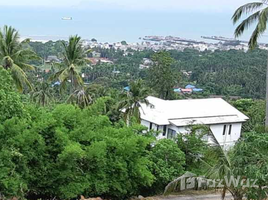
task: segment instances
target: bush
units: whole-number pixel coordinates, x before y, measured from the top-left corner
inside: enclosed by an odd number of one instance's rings
[[[164,140],[159,140],[152,149],[150,153],[150,159],[153,163],[152,167],[152,171],[155,177],[155,181],[152,187],[151,188],[151,192],[156,193],[163,192],[166,185],[171,181],[176,178],[180,176],[184,173],[185,158],[185,154],[179,149],[176,143],[172,140],[166,139],[162,139]]]
[[[5,121],[3,120],[9,119],[16,116],[21,117],[23,116],[26,117],[24,107],[21,101],[20,96],[15,90],[13,81],[9,72],[4,69],[4,68],[0,66],[0,121]]]
[[[148,153],[147,149],[151,142],[151,139],[135,133],[138,131],[128,127],[118,128],[113,127],[107,116],[103,116],[98,114],[93,114],[92,110],[97,111],[98,108],[102,109],[102,101],[99,105],[94,105],[88,109],[81,110],[71,105],[61,105],[57,106],[51,112],[44,108],[40,108],[29,106],[27,109],[32,118],[23,120],[16,118],[9,119],[0,125],[0,163],[1,167],[0,174],[0,192],[6,197],[19,196],[17,197],[40,198],[50,198],[55,197],[63,199],[69,199],[78,197],[79,195],[90,196],[101,196],[119,199],[139,194],[140,188],[152,185],[154,177],[149,168],[151,162],[148,158]]]

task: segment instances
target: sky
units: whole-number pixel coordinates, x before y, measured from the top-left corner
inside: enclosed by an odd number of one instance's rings
[[[88,39],[95,38],[103,42],[113,42],[125,40],[129,42],[139,42],[139,38],[147,35],[176,36],[191,39],[201,40],[201,36],[218,36],[233,37],[235,27],[231,20],[232,15],[238,7],[254,0],[0,0],[0,27],[4,25],[10,25],[16,28],[23,37],[38,38],[45,37],[51,39],[66,39],[71,35],[78,34],[84,38]],[[241,39],[248,40],[250,31],[249,30]],[[72,17],[73,21],[63,21],[62,17]]]
[[[9,0],[7,1],[0,1],[0,5],[19,6],[37,6],[60,7],[68,7],[89,8],[100,8],[111,9],[116,8],[130,10],[163,10],[170,9],[180,11],[186,11],[190,10],[197,11],[227,12],[233,11],[239,6],[249,2],[253,0]]]

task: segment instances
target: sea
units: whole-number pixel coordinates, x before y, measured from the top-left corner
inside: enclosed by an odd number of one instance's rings
[[[34,40],[46,41],[50,40],[67,39],[71,35],[79,35],[85,39],[90,39],[94,38],[101,42],[116,42],[124,40],[128,42],[139,42],[141,38],[148,35],[171,36],[175,36],[189,39],[193,39],[202,41],[201,36],[221,36],[233,38],[235,27],[231,21],[232,13],[220,13],[184,11],[158,11],[144,10],[140,11],[120,10],[104,10],[100,9],[96,10],[92,9],[63,8],[14,6],[0,6],[0,26],[9,25],[15,27],[23,38],[30,38]],[[246,40],[249,36],[249,31],[241,39]],[[71,17],[73,20],[63,20],[64,17]]]

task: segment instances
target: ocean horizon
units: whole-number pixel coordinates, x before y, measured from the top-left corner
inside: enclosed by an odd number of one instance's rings
[[[195,12],[155,11],[145,10],[141,11],[113,10],[100,10],[88,9],[66,8],[34,7],[16,6],[2,6],[0,9],[0,17],[1,19],[0,26],[6,25],[10,25],[14,27],[19,31],[22,38],[31,38],[35,40],[55,40],[62,39],[67,40],[69,36],[78,34],[84,39],[90,39],[95,38],[101,42],[116,42],[124,40],[128,42],[140,42],[139,38],[147,35],[176,36],[189,39],[193,39],[203,41],[201,36],[221,36],[233,38],[233,34],[235,27],[232,23],[231,19],[232,13],[215,13]],[[62,20],[63,17],[72,17],[72,20]],[[240,39],[247,40],[249,33]]]

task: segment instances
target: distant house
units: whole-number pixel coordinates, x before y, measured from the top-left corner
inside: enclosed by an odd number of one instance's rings
[[[197,88],[193,85],[190,84],[186,85],[185,89],[192,89]]]
[[[192,94],[193,90],[189,88],[190,89],[181,89],[181,92],[185,94]]]
[[[101,53],[94,51],[92,53],[92,57],[95,58],[100,58],[101,57]]]
[[[129,86],[125,86],[127,87],[124,87],[124,90],[128,92],[130,91],[130,87]]]
[[[44,61],[47,63],[60,63],[61,62],[60,59],[59,60],[57,56],[48,56],[46,60]]]
[[[197,88],[193,88],[193,90],[192,88],[193,92],[203,92],[203,89]]]
[[[92,65],[96,65],[98,63],[104,63],[113,64],[113,61],[110,60],[106,58],[88,58],[88,59]]]
[[[149,129],[160,131],[158,139],[169,138],[175,138],[177,134],[185,134],[189,133],[189,126],[196,125],[207,125],[222,146],[222,147],[227,148],[234,145],[236,141],[240,138],[241,134],[242,123],[247,121],[249,118],[221,98],[209,99],[174,100],[164,100],[150,96],[146,99],[154,106],[143,104],[141,104],[141,124],[145,126]]]
[[[186,89],[182,88],[178,88],[174,89],[174,92],[178,93],[187,94],[192,94],[194,92],[198,92],[196,93],[201,92],[203,92],[203,89],[199,88],[196,88],[196,86],[189,84],[184,88]]]

